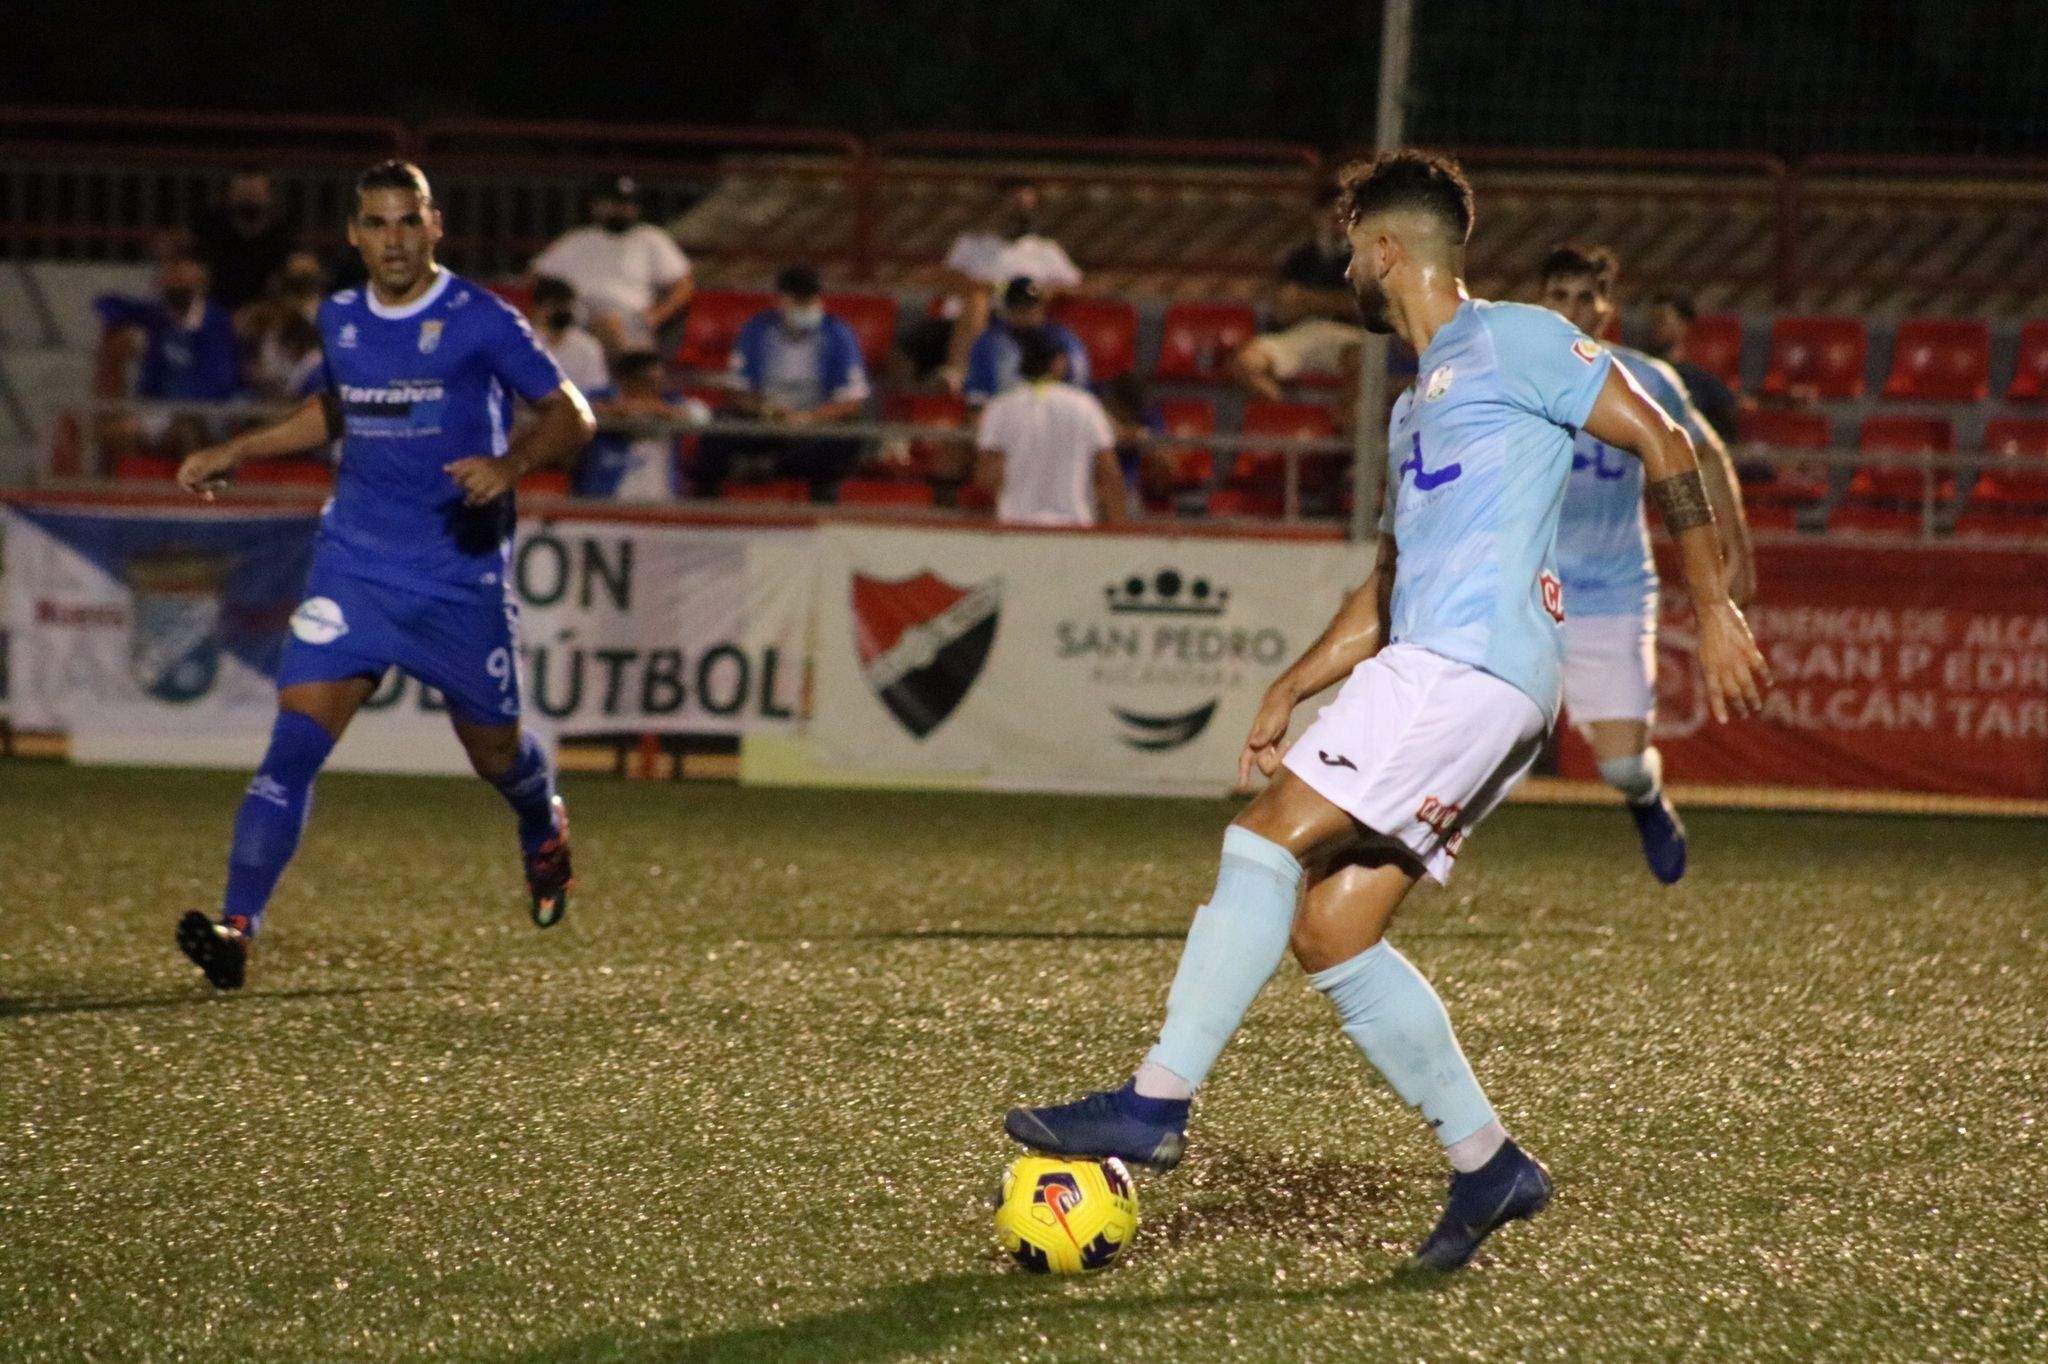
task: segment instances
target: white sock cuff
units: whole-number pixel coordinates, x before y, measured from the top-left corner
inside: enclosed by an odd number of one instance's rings
[[[1398,955],[1388,940],[1382,938],[1380,942],[1351,958],[1308,975],[1310,984],[1327,995],[1358,975],[1376,969],[1391,956]]]
[[[1233,824],[1226,829],[1223,844],[1223,855],[1249,861],[1293,885],[1298,885],[1304,878],[1304,871],[1298,860],[1284,847],[1241,826]]]

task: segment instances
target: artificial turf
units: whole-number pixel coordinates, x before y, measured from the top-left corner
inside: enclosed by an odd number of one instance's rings
[[[0,1358],[703,1359],[1983,1359],[2048,1353],[2048,1232],[2038,1177],[2048,1152],[2048,836],[2037,822],[1693,812],[1694,870],[1675,891],[1651,883],[1617,811],[1508,807],[1473,839],[1451,888],[1412,899],[1393,935],[1444,994],[1473,1062],[1510,1126],[1558,1177],[1552,1212],[1502,1234],[1464,1276],[1419,1288],[1392,1272],[1436,1214],[1444,1174],[1434,1144],[1358,1057],[1292,963],[1266,991],[1202,1095],[1182,1169],[1141,1183],[1140,1237],[1116,1268],[1083,1281],[1026,1278],[994,1246],[986,1195],[1009,1157],[1000,1112],[1117,1080],[1149,1042],[1188,915],[1208,889],[1227,803],[765,790],[572,779],[580,888],[565,926],[539,933],[526,920],[508,815],[478,783],[330,775],[240,995],[214,996],[171,946],[178,912],[213,903],[240,777],[0,763]]]

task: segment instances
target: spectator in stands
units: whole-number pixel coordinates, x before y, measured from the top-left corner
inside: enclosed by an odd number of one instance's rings
[[[1037,283],[1025,275],[1010,279],[1002,295],[999,314],[978,336],[969,353],[963,394],[970,404],[978,407],[1020,382],[1018,333],[1034,329],[1043,330],[1059,346],[1058,377],[1079,387],[1087,387],[1090,379],[1086,349],[1073,331],[1048,318],[1044,295]]]
[[[1723,439],[1731,444],[1740,440],[1738,428],[1739,399],[1713,372],[1686,359],[1684,346],[1697,312],[1691,296],[1671,291],[1651,298],[1651,331],[1644,348],[1649,354],[1670,364],[1679,373],[1698,411]]]
[[[193,236],[196,253],[210,271],[210,296],[232,312],[260,299],[297,247],[297,231],[278,214],[271,178],[260,170],[246,169],[235,172],[228,181],[224,201],[194,224]]]
[[[994,399],[983,412],[977,432],[976,485],[996,499],[996,519],[1002,524],[1087,526],[1126,520],[1126,493],[1109,418],[1095,396],[1056,377],[1061,348],[1042,328],[1019,332],[1020,366],[1025,382]]]
[[[1355,300],[1345,273],[1350,259],[1350,242],[1336,214],[1338,188],[1332,183],[1319,186],[1313,201],[1313,229],[1310,237],[1293,248],[1281,262],[1270,310],[1271,330],[1246,343],[1232,359],[1233,374],[1250,393],[1266,401],[1282,400],[1282,385],[1306,374],[1347,376],[1355,371],[1362,330],[1358,323]]]
[[[103,343],[120,349],[124,361],[139,341],[144,354],[133,392],[136,397],[161,400],[222,401],[236,397],[241,387],[237,339],[230,310],[207,296],[208,276],[204,263],[190,256],[167,259],[159,269],[157,297],[142,299],[106,293],[95,300],[95,310],[106,331]]]
[[[755,465],[774,474],[809,481],[814,500],[826,501],[856,462],[860,447],[857,438],[804,436],[805,428],[855,419],[871,393],[857,337],[849,325],[823,310],[819,274],[809,266],[793,265],[782,270],[776,278],[777,305],[753,316],[739,332],[731,356],[731,381],[738,393],[736,411],[783,429],[772,435],[706,436],[690,475],[698,496],[716,496],[737,464]]]
[[[701,428],[711,417],[703,402],[668,389],[660,355],[649,349],[621,353],[613,365],[617,388],[592,390],[593,409],[601,428],[575,469],[572,487],[578,496],[645,502],[674,500],[681,492],[677,454],[678,424]]]
[[[264,296],[236,313],[235,327],[245,347],[247,387],[256,395],[270,400],[305,396],[318,381],[322,351],[314,319],[327,287],[326,273],[316,253],[299,249],[290,254],[278,274],[274,275]]]
[[[543,251],[530,268],[535,276],[551,275],[567,281],[582,300],[591,330],[611,352],[652,345],[660,331],[686,308],[695,289],[690,263],[667,230],[642,221],[639,185],[630,177],[620,176],[596,186],[589,203],[592,222],[561,235]]]
[[[1177,471],[1175,458],[1161,443],[1166,434],[1166,425],[1156,405],[1149,400],[1143,381],[1134,373],[1126,373],[1103,385],[1100,397],[1116,439],[1116,456],[1126,487],[1140,503],[1167,504],[1174,497]]]
[[[1020,276],[1031,279],[1047,297],[1080,286],[1082,274],[1059,242],[1041,233],[1041,197],[1036,184],[1015,181],[1006,186],[990,222],[981,230],[962,234],[954,239],[944,263],[941,285],[947,297],[941,314],[907,330],[901,345],[918,379],[936,371],[950,389],[960,392],[965,381],[969,349],[986,327],[992,310],[994,292]]]
[[[541,344],[577,388],[589,396],[610,389],[613,383],[602,344],[576,322],[577,292],[567,280],[545,274],[534,280],[527,313]]]

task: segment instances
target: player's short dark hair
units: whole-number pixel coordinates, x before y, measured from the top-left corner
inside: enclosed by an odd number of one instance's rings
[[[1539,265],[1538,278],[1544,282],[1559,278],[1591,277],[1601,290],[1612,290],[1618,279],[1619,269],[1618,260],[1610,249],[1604,246],[1573,243],[1557,246],[1543,258]]]
[[[1420,209],[1436,217],[1460,246],[1468,240],[1475,215],[1473,192],[1457,161],[1447,156],[1413,148],[1379,154],[1369,162],[1361,161],[1348,166],[1339,174],[1341,216],[1349,223],[1392,209]]]
[[[817,298],[821,292],[821,281],[819,273],[814,267],[802,264],[794,264],[782,268],[775,277],[775,288],[778,293],[800,301],[807,301]]]
[[[1042,379],[1052,375],[1060,357],[1060,348],[1047,328],[1041,327],[1016,328],[1013,333],[1019,348],[1019,373],[1026,380]]]
[[[1689,324],[1695,320],[1697,315],[1696,303],[1690,294],[1678,291],[1667,291],[1656,294],[1650,301],[1652,307],[1669,307],[1685,322]]]
[[[426,175],[416,164],[398,159],[390,159],[373,165],[358,176],[354,187],[356,202],[359,207],[363,195],[373,190],[392,189],[417,193],[425,205],[433,204],[433,197]]]
[[[621,352],[612,363],[612,376],[615,382],[624,382],[659,374],[662,363],[661,355],[653,349],[640,349]]]

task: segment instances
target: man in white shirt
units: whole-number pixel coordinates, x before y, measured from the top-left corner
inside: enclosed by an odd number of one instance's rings
[[[995,293],[1020,276],[1032,281],[1048,300],[1081,284],[1083,275],[1059,242],[1041,233],[1040,196],[1036,185],[1021,181],[1008,187],[988,228],[955,237],[944,263],[943,287],[949,296],[943,315],[906,336],[906,347],[921,372],[937,362],[939,375],[952,391],[959,392],[965,380],[969,349],[989,323]],[[912,349],[921,344],[942,361],[921,357]]]
[[[1080,527],[1125,520],[1125,488],[1114,450],[1114,435],[1106,413],[1093,395],[1054,376],[1061,352],[1057,342],[1042,329],[1026,329],[1017,334],[1023,383],[996,397],[984,411],[978,427],[976,485],[995,496],[999,524]]]
[[[541,345],[585,396],[611,388],[611,378],[604,349],[593,335],[575,323],[576,290],[564,279],[545,275],[537,278],[532,289],[528,315]]]
[[[563,234],[545,249],[530,268],[534,275],[553,275],[568,282],[584,302],[591,329],[612,352],[652,345],[656,334],[688,305],[694,289],[690,263],[666,230],[640,220],[640,190],[633,178],[622,176],[600,185],[591,198],[592,222]]]

